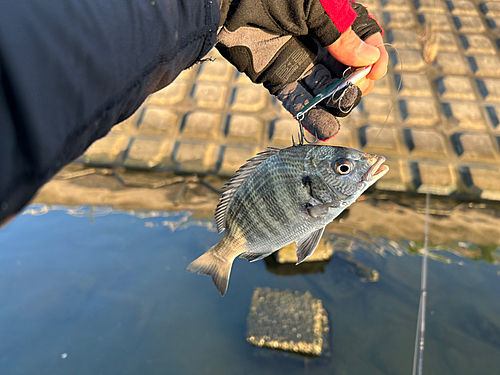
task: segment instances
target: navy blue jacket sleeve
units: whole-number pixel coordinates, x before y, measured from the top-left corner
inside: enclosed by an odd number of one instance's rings
[[[2,0],[0,6],[0,222],[20,210],[43,184],[61,168],[83,153],[93,141],[107,134],[111,127],[131,115],[151,92],[170,83],[184,69],[192,65],[207,53],[215,43],[220,14],[217,0]]]

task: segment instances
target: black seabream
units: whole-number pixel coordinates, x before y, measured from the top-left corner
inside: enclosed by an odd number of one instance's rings
[[[219,233],[225,230],[224,235],[218,243],[190,264],[186,270],[210,276],[220,293],[224,295],[227,289],[232,264],[237,255],[252,262],[263,258],[291,243],[296,242],[297,264],[301,263],[314,252],[324,231],[325,226],[350,205],[369,187],[388,172],[389,168],[383,164],[386,158],[349,148],[334,146],[304,145],[295,145],[284,149],[270,148],[245,163],[225,186],[215,213],[216,226]]]

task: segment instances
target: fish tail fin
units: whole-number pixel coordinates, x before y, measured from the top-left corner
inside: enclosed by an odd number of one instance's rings
[[[228,287],[229,279],[233,261],[234,261],[235,257],[227,259],[220,255],[216,252],[218,244],[207,251],[197,259],[190,263],[186,269],[192,273],[196,272],[201,275],[209,275],[222,296],[224,296]]]

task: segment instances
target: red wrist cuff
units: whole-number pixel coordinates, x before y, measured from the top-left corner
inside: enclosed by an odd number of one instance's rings
[[[357,13],[353,10],[349,1],[347,0],[319,0],[323,7],[325,11],[328,15],[340,33],[345,32],[353,23],[357,17]]]
[[[380,32],[381,35],[384,35],[384,30],[378,21],[378,20],[373,17],[369,14],[368,15],[369,18],[374,20],[377,24],[381,31]]]

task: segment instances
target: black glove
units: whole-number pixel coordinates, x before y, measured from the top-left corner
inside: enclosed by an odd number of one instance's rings
[[[256,83],[263,83],[266,88],[281,101],[284,107],[294,115],[316,95],[341,77],[346,67],[335,60],[323,47],[330,45],[341,35],[326,13],[318,0],[223,0],[221,8],[222,17],[219,31],[217,48],[223,56]],[[335,100],[319,105],[305,115],[302,124],[314,135],[321,139],[327,139],[335,135],[340,127],[336,117],[346,116],[360,101],[361,93],[357,87],[350,85],[344,90],[335,94]],[[371,19],[363,6],[354,4],[358,17],[351,27],[363,40],[381,30],[375,20]]]

